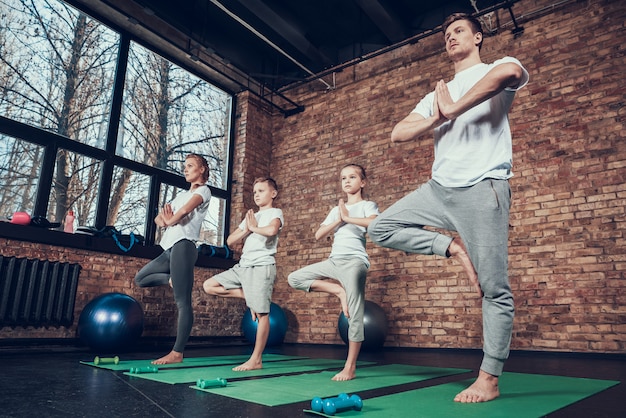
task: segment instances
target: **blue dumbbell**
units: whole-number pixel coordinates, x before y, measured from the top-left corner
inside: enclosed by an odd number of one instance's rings
[[[323,412],[328,415],[334,415],[335,413],[353,409],[354,410],[359,411],[363,408],[363,403],[360,397],[355,394],[346,399],[328,400],[324,402],[323,407]]]
[[[349,396],[345,393],[340,393],[337,397],[333,398],[329,398],[323,399],[319,397],[314,397],[311,402],[311,410],[315,411],[316,412],[322,412],[324,403],[328,401],[332,401],[334,402],[338,400],[344,400],[349,399]]]

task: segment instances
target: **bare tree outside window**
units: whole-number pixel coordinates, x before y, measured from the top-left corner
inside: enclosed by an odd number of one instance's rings
[[[98,148],[104,147],[109,118],[110,106],[117,54],[119,47],[119,36],[101,24],[63,3],[55,0],[0,0],[3,19],[1,40],[6,47],[0,51],[0,63],[12,73],[10,84],[5,86],[3,99],[0,105],[0,113],[5,116]],[[60,149],[57,154],[52,192],[47,217],[61,221],[69,209],[73,209],[80,223],[87,223],[95,209],[91,204],[95,202],[99,173],[95,170],[85,170],[89,166],[93,167],[93,161],[81,161],[83,156]]]
[[[231,97],[211,85],[156,54],[135,43],[131,43],[125,87],[122,113],[118,133],[117,151],[118,155],[169,171],[180,174],[186,157],[190,153],[200,154],[208,160],[210,171],[208,184],[224,189],[226,183],[229,122]],[[202,241],[214,244],[223,231],[224,205],[212,204],[202,229]],[[120,211],[132,210],[121,203],[121,193],[119,198],[112,196],[109,215],[111,220],[116,219]],[[131,180],[131,172],[127,170],[115,178],[115,190],[125,190]],[[173,200],[179,190],[166,185],[161,192],[160,204]]]
[[[34,198],[38,182],[43,149],[36,145],[0,134],[0,217],[7,218],[17,211],[32,213]]]
[[[187,153],[197,153],[208,159],[210,170],[209,184],[225,189],[230,107],[231,97],[211,85],[152,52],[135,43],[131,43],[124,95],[122,115],[120,122],[117,153],[140,162],[179,174]]]
[[[137,43],[133,42],[60,0],[0,0],[0,116],[49,134],[32,135],[33,129],[18,129],[29,134],[20,134],[15,138],[0,131],[0,216],[37,207],[52,221],[62,221],[69,209],[73,210],[80,225],[91,226],[99,219],[125,232],[144,233],[154,215],[147,212],[154,179],[162,186],[158,198],[160,205],[176,196],[178,189],[164,180],[168,176],[157,172],[162,170],[180,175],[186,155],[196,153],[205,156],[210,166],[209,186],[226,191],[228,178],[230,121],[232,97],[182,68]],[[227,199],[213,197],[200,239],[204,242],[220,245],[223,239]],[[121,113],[111,113],[119,58],[127,60]],[[104,197],[97,194],[110,183],[111,196]],[[122,44],[129,47],[128,57],[119,55]],[[42,184],[45,195],[50,190],[47,202],[40,200]],[[107,160],[113,160],[114,170],[104,169]],[[107,205],[107,214],[99,214],[104,201]],[[117,129],[118,138],[111,138],[112,126]],[[115,156],[102,152],[114,147]],[[45,159],[47,170],[39,171]]]

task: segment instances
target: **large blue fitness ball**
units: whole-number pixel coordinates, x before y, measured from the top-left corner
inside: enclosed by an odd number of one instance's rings
[[[270,328],[267,346],[274,346],[282,344],[285,337],[288,326],[288,321],[286,315],[280,306],[272,302],[270,307],[269,318]],[[252,320],[252,316],[249,308],[247,308],[242,319],[241,325],[244,336],[250,343],[254,344],[256,340],[258,322]]]
[[[362,349],[365,350],[377,349],[383,346],[387,335],[387,319],[383,308],[371,301],[366,300],[365,305],[363,323],[364,321],[364,340],[362,344]],[[341,311],[338,321],[338,331],[345,344],[348,344],[348,329],[349,327],[348,320]]]
[[[93,350],[100,352],[113,352],[130,348],[137,342],[143,331],[143,310],[139,303],[132,297],[121,293],[105,293],[95,298],[86,305],[80,315],[78,325],[78,333],[81,340]]]

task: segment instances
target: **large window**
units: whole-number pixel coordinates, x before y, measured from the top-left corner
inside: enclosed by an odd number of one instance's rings
[[[209,212],[203,224],[201,242],[223,245],[229,193],[228,187],[229,141],[232,97],[173,62],[146,48],[122,32],[117,32],[59,0],[0,0],[0,156],[0,216],[7,216],[16,211],[23,211],[62,223],[67,212],[73,209],[79,225],[100,228],[109,224],[126,233],[133,232],[144,236],[148,244],[158,242],[157,230],[152,222],[158,208],[187,186],[181,174],[185,156],[190,153],[204,155],[210,166],[209,184],[213,194]]]

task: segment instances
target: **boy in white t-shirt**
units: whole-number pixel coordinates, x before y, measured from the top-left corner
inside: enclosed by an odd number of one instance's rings
[[[227,240],[229,247],[243,240],[244,244],[239,263],[230,269],[214,276],[204,282],[203,287],[207,294],[224,297],[244,298],[251,312],[252,319],[258,321],[254,350],[248,361],[234,368],[235,371],[248,371],[262,368],[262,356],[269,334],[269,315],[274,282],[276,277],[275,256],[279,232],[284,224],[284,220],[282,210],[273,207],[273,202],[278,193],[278,187],[275,181],[269,177],[262,177],[255,180],[253,187],[254,200],[259,209],[256,213],[251,209],[247,212],[245,217],[236,230],[231,233]]]

